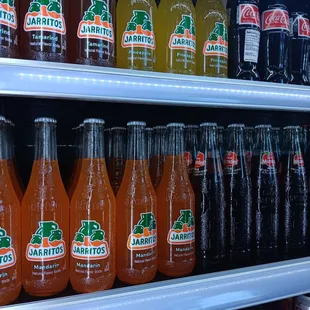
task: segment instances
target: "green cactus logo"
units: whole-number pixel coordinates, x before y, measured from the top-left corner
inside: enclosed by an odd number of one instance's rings
[[[93,220],[81,220],[81,226],[76,233],[73,241],[72,242],[71,253],[72,257],[77,259],[88,260],[94,260],[103,259],[109,256],[109,247],[107,241],[105,241],[105,234],[104,230],[102,230],[100,225],[97,221]]]
[[[176,245],[183,245],[193,243],[195,240],[195,220],[193,215],[192,210],[181,210],[180,215],[174,223],[169,232],[167,237],[167,241],[169,244]]]
[[[59,259],[64,257],[66,253],[65,241],[63,239],[63,233],[59,226],[56,222],[52,221],[39,221],[39,227],[32,236],[27,246],[26,251],[26,256],[27,260],[32,261],[48,261]]]
[[[0,270],[14,266],[16,263],[16,255],[15,250],[12,245],[12,240],[10,236],[8,236],[6,230],[1,227],[0,228]]]
[[[203,54],[206,56],[220,56],[225,58],[228,59],[228,35],[226,26],[224,23],[216,22],[214,28],[210,34],[207,41],[205,43],[203,49]]]
[[[17,29],[17,17],[16,10],[14,4],[14,0],[0,0],[0,24],[6,26],[10,28]]]
[[[112,17],[111,13],[109,12],[109,8],[107,4],[104,0],[91,0],[91,6],[84,13],[83,19],[80,21],[77,33],[77,36],[81,39],[95,39],[104,40],[114,44],[114,33]]]
[[[139,47],[143,47],[151,49],[156,49],[155,42],[155,38],[151,16],[144,10],[133,10],[133,15],[127,25],[122,37],[122,47],[125,48]]]
[[[194,53],[196,53],[196,35],[195,24],[193,19],[191,15],[182,15],[182,19],[176,27],[174,31],[175,32],[171,34],[169,42],[169,48],[173,50],[173,49],[180,50],[185,50]]]
[[[140,250],[151,249],[157,245],[157,235],[156,220],[154,215],[151,211],[146,213],[140,213],[140,219],[133,229],[131,234],[129,235],[127,243],[127,248],[130,250]]]
[[[56,33],[63,35],[66,34],[66,25],[62,10],[61,0],[31,0],[29,8],[24,20],[24,29],[26,32],[33,31],[44,31]]]

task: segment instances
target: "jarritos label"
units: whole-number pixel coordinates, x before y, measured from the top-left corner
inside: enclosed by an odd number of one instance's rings
[[[295,153],[294,157],[293,158],[293,165],[300,167],[304,167],[304,162],[303,157],[301,153]]]
[[[66,34],[66,26],[64,17],[62,11],[62,6],[60,2],[56,0],[32,0],[24,21],[24,29],[26,32],[33,31],[42,31],[53,32],[58,33],[62,35]]]
[[[80,39],[95,39],[104,40],[114,44],[114,33],[112,17],[108,9],[108,7],[105,1],[97,0],[92,0],[92,4],[84,14],[83,19],[79,24],[77,35]]]
[[[17,29],[17,17],[16,10],[14,4],[14,0],[0,0],[0,24],[14,29]]]
[[[135,225],[133,230],[131,234],[129,235],[127,243],[127,248],[130,250],[144,250],[154,248],[157,244],[157,237],[156,220],[154,215],[151,211],[146,213],[140,213],[140,219],[136,225]]]
[[[228,153],[227,151],[224,157],[224,166],[228,168],[230,168],[238,165],[238,163],[239,163],[237,154],[234,152],[229,151]]]
[[[169,48],[172,50],[184,50],[189,51],[195,53],[196,51],[196,33],[194,21],[191,15],[182,15],[182,19],[176,27],[173,34],[171,34],[169,42]]]
[[[191,243],[195,241],[195,220],[191,210],[180,210],[180,215],[176,221],[174,223],[168,234],[167,238],[167,242],[170,244],[175,245],[185,245]]]
[[[258,27],[260,27],[260,18],[259,9],[256,5],[250,4],[240,4],[238,8],[238,21],[239,25],[254,25]]]
[[[0,227],[0,270],[14,266],[16,263],[16,255],[15,250],[12,245],[12,240],[10,236],[8,236],[6,230]]]
[[[63,235],[62,231],[57,223],[53,221],[39,221],[39,227],[33,235],[30,241],[27,246],[26,251],[26,256],[27,260],[32,261],[50,261],[58,259],[65,257],[66,253],[65,241],[63,239]]]
[[[71,252],[72,257],[77,259],[88,260],[95,260],[104,259],[109,256],[109,247],[107,241],[105,241],[105,232],[101,228],[100,224],[93,220],[81,220],[81,226],[77,232],[76,232],[74,240],[72,241]]]
[[[127,24],[126,30],[123,34],[121,43],[123,48],[134,47],[143,47],[155,50],[156,47],[155,42],[155,38],[152,21],[149,14],[145,11],[141,10],[133,10],[133,16]]]
[[[206,56],[221,56],[227,59],[228,59],[228,36],[226,27],[224,23],[222,23],[216,22],[213,30],[210,34],[207,41],[205,43],[203,49],[203,54]]]
[[[289,31],[290,29],[289,15],[288,11],[281,9],[272,9],[263,12],[263,19],[262,23],[263,25],[262,29],[263,31],[270,30],[278,30],[280,29]]]
[[[298,20],[298,36],[301,37],[305,37],[310,38],[310,23],[309,19],[303,18],[304,17],[299,17]]]
[[[275,161],[275,157],[273,152],[264,152],[262,156],[261,163],[261,164],[271,168],[275,167],[276,163]]]

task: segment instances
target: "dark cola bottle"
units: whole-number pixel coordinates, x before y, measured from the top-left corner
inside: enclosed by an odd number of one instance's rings
[[[288,83],[290,79],[288,72],[288,54],[290,34],[289,12],[285,4],[285,0],[264,0],[262,3],[262,28],[261,47],[260,68],[262,73],[262,77],[265,81],[283,83]]]
[[[224,156],[225,152],[224,137],[225,128],[223,126],[218,126],[217,128],[217,132],[218,136],[217,138],[219,151],[222,164],[223,164]]]
[[[105,148],[105,152],[106,164],[108,167],[111,159],[112,149],[112,132],[110,128],[106,129],[104,129],[104,134]],[[110,175],[109,176],[110,178]]]
[[[271,142],[271,125],[259,125],[255,127],[256,131],[256,137],[253,150],[252,165],[252,170],[251,174],[252,180],[252,199],[254,216],[255,233],[254,240],[256,252],[256,259],[257,263],[271,262],[278,259],[279,235],[279,205],[280,201],[279,196],[279,190],[277,168],[275,157]]]
[[[252,225],[252,209],[251,186],[251,182],[248,170],[248,166],[244,141],[244,124],[233,124],[228,126],[228,146],[227,146],[224,158],[224,179],[226,203],[229,215],[228,220],[228,229],[227,233],[228,239],[228,247],[230,263],[231,267],[241,267],[249,264],[251,257]]]
[[[281,148],[280,135],[281,129],[278,127],[272,127],[271,130],[271,139],[272,147],[274,151],[275,156],[278,169],[279,169],[279,166],[281,154]]]
[[[284,133],[283,154],[281,158],[283,170],[284,184],[282,191],[284,210],[284,217],[283,221],[284,225],[283,241],[284,257],[287,258],[293,258],[305,256],[308,239],[308,192],[305,166],[301,144],[301,131],[299,126],[289,126],[284,128]]]
[[[308,152],[308,134],[309,126],[307,125],[302,125],[301,128],[301,145],[302,151],[305,157]]]
[[[185,134],[184,141],[185,139],[184,148],[185,149],[184,154],[185,160],[188,174],[191,181],[192,183],[192,177],[194,169],[195,161],[197,153],[198,143],[198,132],[199,126],[195,125],[189,125],[185,126]]]
[[[196,223],[196,257],[197,269],[201,272],[208,272],[222,269],[226,267],[224,260],[227,252],[226,245],[226,222],[228,214],[226,208],[222,166],[217,145],[216,135],[217,135],[216,123],[204,123],[200,125],[200,140],[199,147],[195,163],[195,167],[193,180],[195,195],[196,207],[195,211]]]
[[[294,84],[301,85],[309,85],[308,72],[308,68],[310,53],[310,23],[305,1],[290,0],[289,6],[290,16],[290,25],[291,29],[290,33],[289,56],[289,70],[291,79],[290,82]]]
[[[116,196],[122,180],[124,173],[126,160],[127,156],[126,143],[126,136],[127,130],[123,127],[111,127],[112,141],[112,146],[111,155],[108,166],[108,173],[110,181],[111,186],[115,195]]]
[[[245,127],[244,134],[245,141],[245,145],[247,160],[249,174],[251,174],[251,164],[253,151],[254,141],[254,127]]]
[[[230,25],[229,30],[229,77],[232,78],[248,80],[259,80],[259,75],[257,66],[260,44],[260,23],[259,0],[235,0],[231,9]]]

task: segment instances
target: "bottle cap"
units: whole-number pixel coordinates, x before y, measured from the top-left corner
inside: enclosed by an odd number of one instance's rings
[[[225,129],[224,126],[217,126],[218,130],[224,130]]]
[[[0,121],[6,122],[6,118],[4,116],[0,115]]]
[[[199,126],[197,125],[185,125],[185,129],[199,129]]]
[[[104,129],[104,132],[110,132],[111,130],[111,128],[108,128]]]
[[[254,127],[245,127],[245,130],[254,130]]]
[[[146,125],[146,123],[141,121],[130,121],[132,122],[128,122],[127,125],[128,126],[141,126],[145,127]]]
[[[148,131],[152,132],[154,130],[152,128],[148,127],[144,129],[146,130],[144,131]]]
[[[281,127],[272,127],[272,129],[270,130],[278,131],[282,130],[279,128]]]
[[[86,124],[105,124],[105,121],[103,119],[95,118],[87,118],[89,119],[85,119],[83,123]]]
[[[262,124],[260,125],[255,126],[255,129],[268,128],[269,128],[269,129],[273,127],[270,125],[266,125]]]
[[[288,126],[284,127],[284,130],[296,129],[300,129],[300,126]]]
[[[57,120],[53,118],[45,117],[38,117],[40,118],[36,118],[34,121],[34,123],[51,123],[56,124],[57,122]]]
[[[128,130],[124,127],[113,127],[110,129],[108,130],[114,131],[119,130],[124,131]]]
[[[168,128],[165,126],[157,126],[153,127],[153,130],[165,130]]]
[[[184,123],[169,123],[167,126],[167,128],[175,127],[176,128],[184,128],[185,127]]]
[[[245,125],[243,124],[232,124],[228,125],[228,128],[245,128]]]
[[[204,122],[206,123],[202,123],[201,122],[200,127],[217,127],[217,123],[213,122],[214,123],[210,122]]]

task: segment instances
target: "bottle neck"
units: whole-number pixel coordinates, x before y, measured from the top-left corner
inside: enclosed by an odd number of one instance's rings
[[[296,130],[286,130],[288,131],[284,133],[285,137],[283,145],[283,151],[287,153],[289,152],[292,153],[302,153],[301,143],[300,138],[300,133],[299,131],[295,129]]]
[[[8,158],[8,145],[9,147],[8,135],[7,128],[6,130],[5,125],[1,124],[0,125],[0,160],[7,160]]]
[[[57,160],[57,153],[56,130],[56,126],[53,124],[46,123],[36,124],[35,143],[35,160],[39,160],[52,161]]]
[[[210,152],[214,155],[211,157],[215,157],[217,149],[216,130],[212,128],[202,128],[201,131],[201,140],[199,149],[200,151],[201,152],[205,154],[206,153]]]
[[[152,155],[159,156],[165,156],[167,153],[167,131],[165,130],[158,130],[160,131],[156,131],[154,137],[154,154]]]
[[[273,152],[272,146],[271,143],[271,138],[270,129],[268,128],[262,128],[258,130],[256,138],[255,149],[256,152],[263,151]]]
[[[142,160],[146,159],[145,156],[145,142],[144,127],[142,126],[133,126],[129,128],[128,133],[128,142],[127,159],[130,160]]]
[[[126,131],[124,130],[116,130],[112,132],[112,150],[111,157],[114,158],[121,158],[125,159],[126,157]]]
[[[238,153],[240,154],[238,155],[244,155],[245,153],[244,136],[244,132],[242,128],[234,128],[236,129],[231,129],[229,133],[228,147],[228,151],[234,151]]]
[[[104,157],[104,143],[103,126],[99,124],[88,123],[90,124],[84,124],[83,137],[83,147],[82,156],[83,158],[92,159],[103,159]]]
[[[170,127],[168,130],[168,156],[183,156],[184,154],[184,132],[183,128],[177,127]]]

